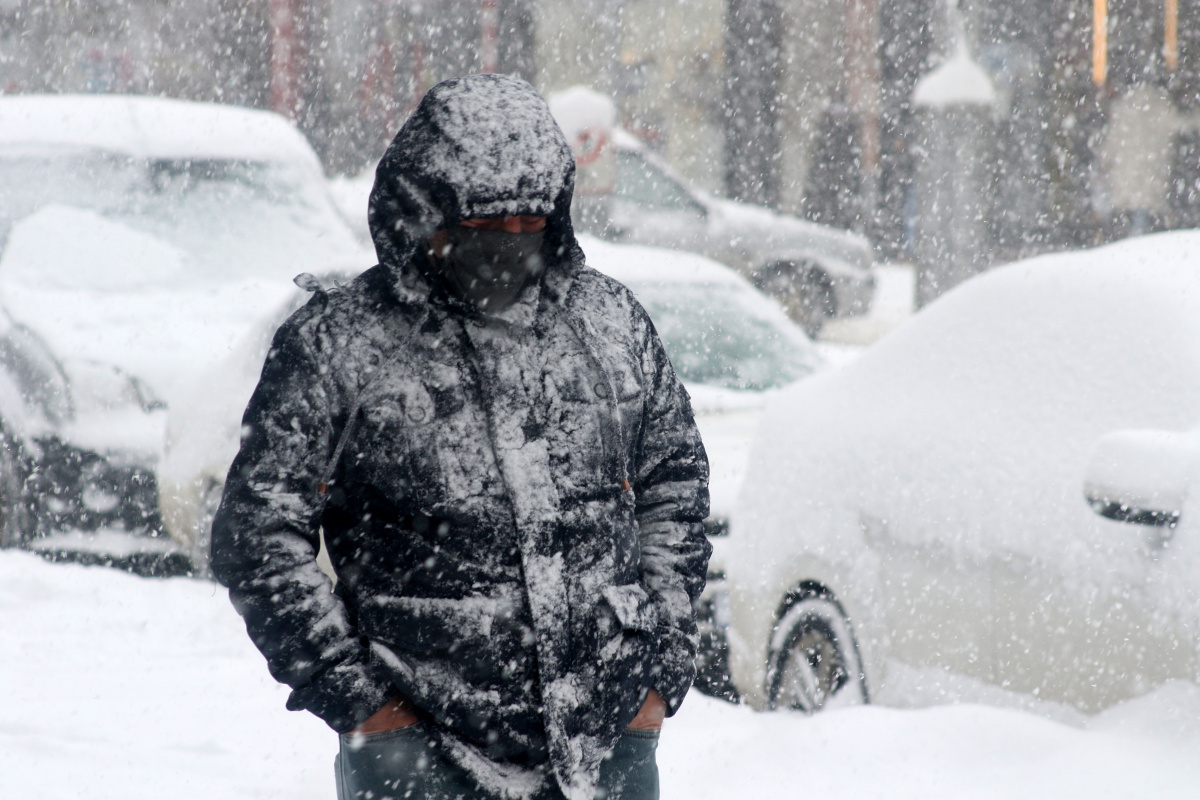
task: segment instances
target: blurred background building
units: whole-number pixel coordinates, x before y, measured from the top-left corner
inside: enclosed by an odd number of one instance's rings
[[[426,89],[443,78],[478,71],[515,72],[547,92],[582,83],[614,98],[623,125],[659,151],[677,171],[703,189],[865,232],[886,259],[928,259],[929,214],[936,213],[937,173],[965,179],[980,194],[970,211],[981,250],[970,270],[1040,251],[1085,245],[1136,233],[1200,223],[1200,0],[1093,0],[1092,4],[1028,0],[961,0],[961,34],[955,34],[945,0],[240,0],[0,0],[0,92],[145,92],[275,109],[290,116],[310,138],[331,173],[354,174],[369,166]],[[913,100],[918,83],[953,56],[958,46],[990,79],[995,98],[964,124],[962,114],[934,114]],[[984,126],[989,133],[946,162],[962,124]]]

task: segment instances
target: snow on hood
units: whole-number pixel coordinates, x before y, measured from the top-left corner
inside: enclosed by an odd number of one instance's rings
[[[993,270],[944,295],[852,363],[793,385],[768,406],[753,454],[733,522],[743,579],[768,586],[791,552],[803,551],[852,570],[872,569],[862,527],[866,516],[882,522],[889,539],[906,545],[947,547],[961,559],[1008,557],[1061,566],[1073,580],[1103,583],[1139,566],[1119,557],[1142,533],[1096,517],[1083,501],[1084,472],[1093,446],[1100,436],[1119,429],[1188,430],[1200,422],[1200,233],[1182,232],[1144,237],[1089,251],[1044,256]],[[1173,542],[1171,568],[1192,576],[1155,584],[1163,593],[1183,592],[1200,566],[1200,540]],[[1176,596],[1163,604],[1174,609],[1185,601]]]
[[[221,283],[198,284],[189,274],[189,255],[152,236],[86,210],[51,205],[15,225],[0,263],[0,301],[14,317],[35,330],[58,356],[91,360],[115,365],[144,380],[170,403],[176,390],[202,367],[224,356],[250,323],[273,310],[295,287],[281,280],[247,278]]]
[[[268,112],[231,106],[152,97],[109,95],[16,95],[0,98],[0,147],[44,149],[48,147],[95,149],[149,159],[212,158],[258,161],[302,161],[319,169],[319,162],[305,139],[284,117]]]
[[[970,56],[965,47],[960,45],[954,55],[919,80],[912,93],[912,101],[915,106],[940,108],[952,105],[973,105],[990,106],[996,102],[996,93],[990,77]]]
[[[15,226],[4,249],[0,272],[6,280],[61,289],[110,290],[127,290],[164,284],[179,276],[185,267],[186,253],[155,237],[108,220],[94,211],[58,205],[44,207]],[[72,236],[63,236],[63,231],[72,231]]]
[[[404,274],[408,289],[428,293],[422,279],[408,270],[414,252],[436,229],[467,219],[522,215],[548,216],[543,252],[549,265],[563,258],[581,258],[569,217],[575,165],[572,152],[543,98],[527,82],[511,76],[485,74],[445,81],[431,88],[389,146],[377,168],[368,211],[369,226],[380,262]]]

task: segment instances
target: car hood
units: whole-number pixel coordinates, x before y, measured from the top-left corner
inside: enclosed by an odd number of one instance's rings
[[[201,258],[147,233],[90,211],[63,206],[47,206],[15,225],[0,263],[0,299],[15,318],[42,336],[56,355],[113,364],[145,382],[169,404],[176,402],[193,377],[228,354],[236,341],[256,322],[272,312],[294,289],[290,280],[297,272],[327,270],[333,257],[362,270],[374,261],[346,230],[344,242],[298,241],[285,251],[274,253],[273,264],[247,258],[244,277],[231,280],[206,280]]]

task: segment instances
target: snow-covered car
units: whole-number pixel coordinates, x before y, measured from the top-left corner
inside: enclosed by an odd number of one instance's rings
[[[606,243],[586,236],[580,238],[590,265],[627,284],[648,310],[676,370],[687,387],[712,467],[712,514],[707,524],[715,546],[709,586],[705,594],[706,618],[724,624],[723,610],[711,607],[722,599],[723,563],[728,522],[765,398],[776,390],[818,370],[825,363],[804,334],[777,305],[728,268],[694,254]],[[225,361],[199,377],[184,401],[172,405],[169,417],[166,454],[158,475],[163,519],[174,537],[191,545],[198,563],[205,559],[210,525],[228,468],[238,448],[241,416],[258,379],[274,331],[309,295],[298,291],[252,330]],[[725,682],[723,662],[706,668],[715,688]],[[706,636],[724,638],[709,625]]]
[[[1196,447],[1181,434],[1200,423],[1200,233],[1182,232],[1130,240],[1099,249],[1026,260],[973,279],[937,300],[855,361],[784,391],[767,409],[733,519],[727,573],[731,593],[731,673],[742,694],[758,707],[796,707],[808,710],[863,701],[914,669],[952,673],[1091,713],[1175,679],[1200,680],[1200,539],[1187,527]]]
[[[777,299],[809,335],[815,336],[828,318],[859,315],[869,312],[874,293],[873,251],[868,239],[858,234],[818,224],[760,206],[715,197],[690,185],[639,139],[615,124],[615,107],[609,98],[580,86],[548,96],[550,106],[577,155],[576,215],[583,226],[615,242],[657,246],[697,252],[737,269],[763,291]]]
[[[81,361],[60,362],[35,332],[13,321],[6,311],[0,308],[0,547],[26,547],[53,558],[75,549],[87,533],[103,529],[134,533],[159,541],[147,542],[144,550],[155,557],[91,549],[92,561],[116,561],[134,569],[170,569],[179,566],[178,547],[159,535],[161,530],[153,472],[144,466],[160,449],[165,420],[164,405],[144,386],[112,365]]]
[[[359,242],[333,204],[316,155],[300,133],[285,119],[269,112],[149,97],[20,95],[0,98],[0,300],[17,322],[36,333],[62,362],[91,361],[113,365],[171,405],[196,376],[225,356],[248,328],[292,293],[296,273],[365,268],[374,262],[374,255]],[[152,472],[161,451],[161,430],[132,424],[110,430],[134,442],[159,437],[140,465]],[[75,393],[78,403],[88,403],[82,383]]]

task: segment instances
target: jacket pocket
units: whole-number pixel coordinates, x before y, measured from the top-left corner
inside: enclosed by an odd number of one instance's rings
[[[656,630],[658,619],[658,612],[645,589],[639,584],[608,586],[602,591],[602,595],[624,629],[652,633]]]
[[[504,604],[496,599],[479,597],[454,599],[390,596],[374,596],[362,603],[359,614],[359,625],[364,634],[407,652],[421,655],[452,654],[465,648],[486,647],[492,635],[493,623]]]

